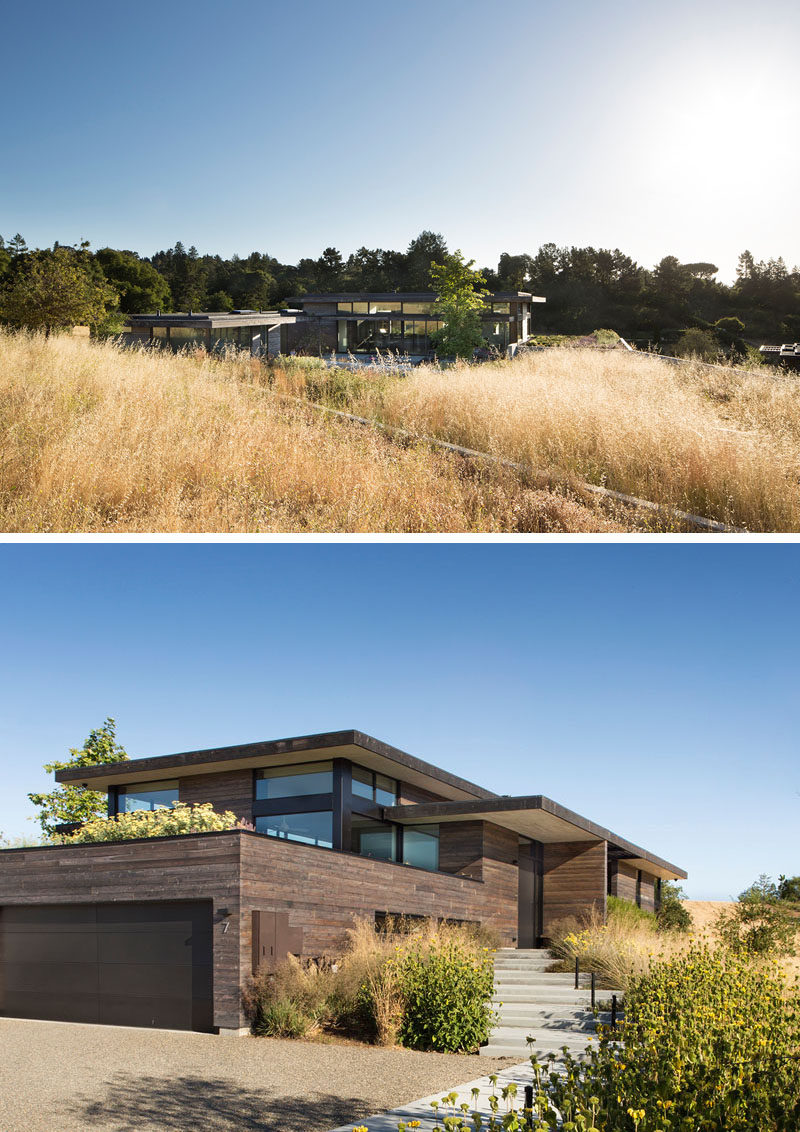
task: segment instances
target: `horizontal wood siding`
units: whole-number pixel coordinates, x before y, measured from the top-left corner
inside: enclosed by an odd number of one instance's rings
[[[655,912],[655,879],[653,876],[643,872],[641,880],[641,893],[640,906],[644,911]]]
[[[467,821],[465,822],[444,822],[440,824],[439,857],[439,867],[441,871],[450,874],[471,877],[477,880],[483,879],[483,850],[484,840],[483,829],[484,823],[480,821]]]
[[[553,923],[568,916],[579,917],[594,906],[604,919],[606,908],[607,863],[606,859],[607,845],[605,841],[589,842],[549,843],[543,846],[543,935],[548,936]]]
[[[400,781],[398,784],[398,804],[413,804],[447,800],[445,795],[437,794],[418,786]]]
[[[616,876],[612,885],[612,894],[618,897],[636,903],[637,869],[620,860],[617,864]]]
[[[517,886],[509,883],[508,846],[496,846],[496,858],[486,862],[494,883],[479,883],[462,877],[446,875],[263,837],[245,836],[242,845],[242,917],[240,927],[243,965],[250,961],[251,910],[288,912],[291,927],[303,930],[303,954],[311,956],[340,954],[346,942],[346,932],[359,915],[372,921],[377,911],[477,921],[495,929],[506,947],[515,941],[517,928]]]
[[[233,832],[229,834],[188,836],[168,839],[0,852],[0,905],[18,905],[212,900],[214,911],[213,934],[214,970],[214,1026],[233,1027],[240,1026],[239,862],[242,833]],[[223,932],[223,921],[216,915],[222,908],[232,913],[227,931]]]
[[[217,812],[231,810],[238,818],[252,822],[253,784],[253,769],[243,769],[183,777],[179,779],[180,801],[192,804],[211,802]]]

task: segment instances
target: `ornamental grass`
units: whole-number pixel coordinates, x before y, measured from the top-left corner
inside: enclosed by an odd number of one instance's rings
[[[579,491],[550,491],[546,485],[523,482],[517,474],[468,465],[463,459],[424,446],[395,444],[380,432],[338,420],[276,394],[268,368],[243,353],[219,358],[201,351],[180,354],[75,338],[0,332],[0,531],[22,533],[82,532],[87,533],[189,532],[205,533],[622,531],[634,527],[627,513],[605,510]]]
[[[479,367],[462,364],[445,369],[421,367],[406,379],[392,381],[381,394],[382,414],[392,424],[569,477],[581,479],[752,531],[800,531],[800,379],[727,367],[717,370],[695,364],[673,367],[654,357],[615,351],[554,348]]]

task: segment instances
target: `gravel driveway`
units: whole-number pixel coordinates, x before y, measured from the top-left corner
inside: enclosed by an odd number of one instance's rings
[[[112,1132],[205,1132],[233,1128],[248,1132],[321,1132],[438,1091],[445,1092],[461,1083],[512,1064],[513,1060],[392,1050],[353,1045],[257,1038],[222,1038],[211,1035],[34,1021],[0,1019],[0,1129],[4,1132],[83,1132],[94,1129]]]

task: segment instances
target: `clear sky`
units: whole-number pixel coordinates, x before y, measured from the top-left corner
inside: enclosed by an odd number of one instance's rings
[[[347,728],[361,730],[503,794],[543,793],[689,870],[688,894],[699,899],[729,898],[762,873],[800,875],[800,769],[798,731],[800,546],[796,545],[613,544],[7,545],[0,547],[0,588],[4,604],[0,658],[0,828],[8,836],[35,834],[26,792],[49,787],[42,763],[63,757],[109,714],[116,718],[119,738],[132,758]]]
[[[686,262],[713,261],[731,281],[739,252],[749,247],[757,259],[784,256],[789,266],[800,261],[798,112],[800,71],[789,59],[800,36],[800,7],[795,0],[606,0],[561,0],[555,5],[536,0],[404,0],[403,4],[269,0],[142,0],[126,7],[92,0],[9,5],[3,16],[3,65],[0,71],[0,232],[7,238],[20,230],[31,245],[88,240],[150,254],[179,241],[225,255],[261,250],[289,263],[336,245],[345,256],[361,246],[403,249],[423,228],[433,229],[482,265],[496,266],[500,252],[534,252],[542,242],[619,247],[648,268],[668,253]]]

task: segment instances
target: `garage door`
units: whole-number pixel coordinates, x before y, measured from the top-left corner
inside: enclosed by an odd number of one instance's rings
[[[28,906],[0,908],[0,1016],[208,1031],[212,1030],[213,1006],[211,903],[160,903]]]

